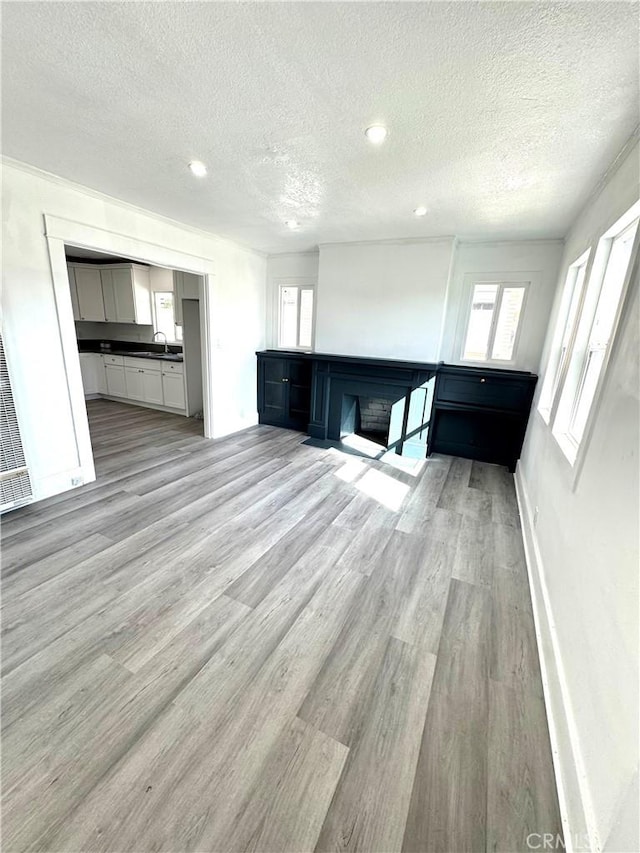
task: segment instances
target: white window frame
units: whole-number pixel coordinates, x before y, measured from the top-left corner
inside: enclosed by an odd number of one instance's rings
[[[477,365],[493,365],[508,368],[516,363],[532,278],[528,273],[483,273],[465,275],[465,290],[466,296],[461,331],[458,337],[458,346],[459,360],[460,364]],[[492,285],[499,285],[499,289],[496,299],[487,347],[488,354],[492,352],[497,322],[499,316],[503,293],[505,288],[522,288],[524,292],[523,301],[510,360],[498,359],[493,359],[489,356],[485,359],[465,359],[464,354],[469,324],[471,316],[474,290],[476,285]]]
[[[315,351],[315,336],[317,305],[317,283],[315,279],[297,278],[281,278],[276,281],[274,290],[275,302],[274,316],[275,320],[275,348],[285,351],[297,351],[304,352]],[[300,291],[307,290],[312,291],[313,299],[311,342],[311,346],[284,346],[280,345],[281,335],[281,289],[297,287]],[[301,298],[298,298],[297,308],[296,339],[299,343],[300,331]]]
[[[571,426],[582,390],[591,352],[589,344],[612,247],[615,239],[623,234],[640,216],[640,201],[638,201],[630,209],[602,234],[598,241],[594,260],[586,282],[580,313],[570,353],[557,395],[558,399],[552,414],[552,434],[574,472],[573,484],[575,488],[600,406],[610,358],[616,346],[617,332],[630,289],[630,284],[636,271],[640,238],[640,225],[637,227],[614,319],[591,403],[582,434],[579,440],[571,434]]]
[[[152,291],[152,300],[153,322],[154,334],[162,330],[158,329],[157,313],[156,294],[166,294],[171,293],[173,297],[173,314],[174,322],[173,324],[174,330],[172,339],[167,339],[167,344],[182,344],[182,338],[178,339],[176,329],[180,324],[176,323],[175,303],[176,295],[174,291],[165,289],[166,290],[156,290]]]
[[[567,272],[550,352],[548,358],[537,408],[541,416],[547,425],[551,422],[555,414],[568,363],[571,357],[576,334],[580,321],[584,297],[587,290],[590,270],[589,262],[592,256],[591,246],[569,266]],[[575,314],[571,323],[571,311],[575,296],[577,301]],[[562,343],[567,338],[567,349],[562,352]],[[580,275],[581,270],[585,271],[580,282]]]

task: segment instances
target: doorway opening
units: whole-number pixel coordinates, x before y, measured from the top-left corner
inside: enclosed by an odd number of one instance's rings
[[[203,278],[195,274],[65,244],[64,248],[83,387],[97,476],[120,459],[124,466],[127,451],[134,451],[143,459],[146,438],[162,454],[188,446],[191,441],[204,436],[203,348],[202,344],[200,298],[204,290]]]

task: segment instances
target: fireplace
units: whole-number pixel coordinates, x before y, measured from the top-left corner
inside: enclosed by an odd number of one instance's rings
[[[311,415],[308,431],[311,438],[333,442],[341,442],[353,447],[350,438],[368,443],[370,452],[383,454],[388,451],[412,458],[425,458],[429,421],[435,378],[436,366],[393,361],[341,356],[319,356],[314,358]]]
[[[366,439],[385,449],[389,446],[389,434],[394,400],[385,397],[377,396],[344,394],[343,397],[340,430],[341,439],[349,435],[354,434]]]

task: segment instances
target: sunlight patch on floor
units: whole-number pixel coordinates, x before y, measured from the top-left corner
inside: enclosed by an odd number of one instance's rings
[[[396,512],[399,511],[409,491],[409,486],[396,480],[392,477],[376,470],[371,469],[356,483],[356,488],[382,505]]]

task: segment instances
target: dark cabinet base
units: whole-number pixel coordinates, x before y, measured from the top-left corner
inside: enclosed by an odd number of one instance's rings
[[[397,388],[400,398],[432,385],[432,376],[436,377],[432,404],[426,389],[417,430],[411,430],[412,423],[405,423],[403,429],[407,436],[428,434],[427,456],[433,452],[464,457],[507,466],[513,473],[521,451],[537,378],[534,374],[519,371],[397,361],[322,354],[266,351],[258,353],[258,410],[260,423],[304,431],[318,439],[339,438],[341,427],[334,424],[336,406],[342,406],[342,394],[354,394],[354,382],[365,382],[367,389],[378,389],[379,396],[388,397],[390,387]]]
[[[304,431],[306,432],[310,416],[311,379],[312,363],[306,359],[287,356],[270,355],[258,359],[258,410],[260,423]]]
[[[480,368],[461,368],[443,365],[438,373],[428,453],[435,452],[504,465],[513,473],[521,451],[537,377],[530,373]]]

